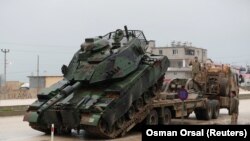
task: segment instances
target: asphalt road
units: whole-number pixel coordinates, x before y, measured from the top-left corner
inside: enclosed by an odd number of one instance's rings
[[[44,133],[37,131],[34,130],[29,127],[27,122],[23,122],[22,120],[23,116],[15,116],[11,117],[0,117],[0,141],[50,141],[50,135],[45,135]],[[219,118],[215,120],[207,121],[200,121],[196,120],[194,114],[191,114],[189,119],[185,119],[184,123],[187,124],[230,124],[230,120],[231,120],[229,115],[227,115],[227,110],[222,109]],[[84,131],[81,131],[79,135],[74,132],[69,136],[55,136],[54,141],[72,141],[92,140],[97,140],[99,139],[95,137],[85,133]],[[240,113],[238,123],[241,124],[246,124],[250,125],[250,110],[249,106],[250,100],[241,100],[240,103],[240,109],[239,107]],[[140,132],[135,130],[136,131],[131,131],[124,137],[113,140],[114,141],[124,141],[122,140],[136,141],[141,140],[141,136]],[[172,124],[182,124],[181,120],[180,119],[174,120],[172,120]]]

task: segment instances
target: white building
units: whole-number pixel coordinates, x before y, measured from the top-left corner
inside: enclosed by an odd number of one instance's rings
[[[206,63],[207,59],[207,50],[202,48],[199,48],[194,46],[193,47],[191,43],[184,42],[186,43],[177,42],[177,43],[173,41],[171,44],[171,46],[161,47],[155,47],[155,43],[152,39],[149,44],[149,47],[147,51],[152,53],[155,54],[163,55],[167,56],[170,61],[170,66],[167,72],[166,73],[166,77],[167,79],[178,78],[191,78],[191,68],[189,65],[190,61],[192,61],[196,55],[198,58],[199,62],[204,63]]]

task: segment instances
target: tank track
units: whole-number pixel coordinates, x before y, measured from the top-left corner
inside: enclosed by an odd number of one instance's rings
[[[103,138],[115,138],[121,136],[123,136],[129,131],[136,125],[144,120],[149,113],[152,108],[151,106],[150,106],[152,102],[151,102],[146,105],[139,111],[135,113],[134,117],[130,120],[125,122],[125,123],[122,128],[117,129],[117,127],[111,134],[103,132],[99,126],[94,126],[84,125],[83,128],[87,132],[100,137]],[[50,128],[44,127],[34,124],[30,124],[30,126],[34,129],[45,133],[48,134],[50,133]]]
[[[132,119],[128,120],[125,121],[124,125],[120,128],[114,127],[114,132],[110,133],[104,132],[101,130],[100,126],[96,126],[84,125],[80,128],[82,128],[89,133],[93,134],[94,135],[98,136],[102,138],[106,138],[110,139],[111,138],[115,138],[121,136],[123,136],[129,131],[137,124],[142,122],[150,112],[150,111],[153,107],[151,106],[153,101],[153,100],[157,98],[157,96],[155,96],[150,99],[150,102],[149,102],[142,107],[139,111],[135,112]],[[30,123],[30,125],[33,129],[46,133],[46,134],[50,134],[50,128],[48,127],[38,125],[34,123]],[[125,115],[126,114],[122,115],[125,116]],[[115,126],[114,124],[113,126]]]
[[[43,132],[47,134],[49,134],[51,130],[49,130],[51,129],[43,126],[40,126],[34,123],[30,123],[30,125],[29,123],[30,127],[36,130]]]
[[[133,128],[134,126],[143,121],[150,111],[151,108],[152,110],[152,107],[150,106],[153,100],[152,98],[152,101],[146,105],[139,111],[135,113],[134,117],[130,120],[125,122],[125,123],[122,128],[118,129],[116,128],[113,133],[109,133],[111,134],[103,132],[99,126],[91,126],[87,125],[83,126],[84,130],[92,134],[99,136],[103,138],[115,138],[120,136],[124,136],[126,133],[127,132]]]

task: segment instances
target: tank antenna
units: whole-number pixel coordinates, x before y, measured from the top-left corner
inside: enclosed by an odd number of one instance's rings
[[[127,26],[125,25],[124,27],[127,40],[128,42],[129,40],[129,36]]]

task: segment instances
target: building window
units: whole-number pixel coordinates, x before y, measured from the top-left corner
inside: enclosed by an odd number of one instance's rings
[[[202,54],[204,57],[206,55],[206,51],[203,51]]]
[[[186,49],[185,52],[186,55],[195,55],[195,50],[191,49]]]
[[[182,61],[178,61],[177,64],[180,69],[182,66]]]
[[[197,56],[199,56],[199,50],[197,50]]]
[[[173,60],[169,60],[170,62],[170,66],[168,67],[176,67],[174,65],[174,61]]]
[[[178,50],[177,49],[173,49],[173,55],[176,54],[178,54]]]
[[[163,51],[161,50],[159,50],[159,55],[162,55],[163,53]]]

